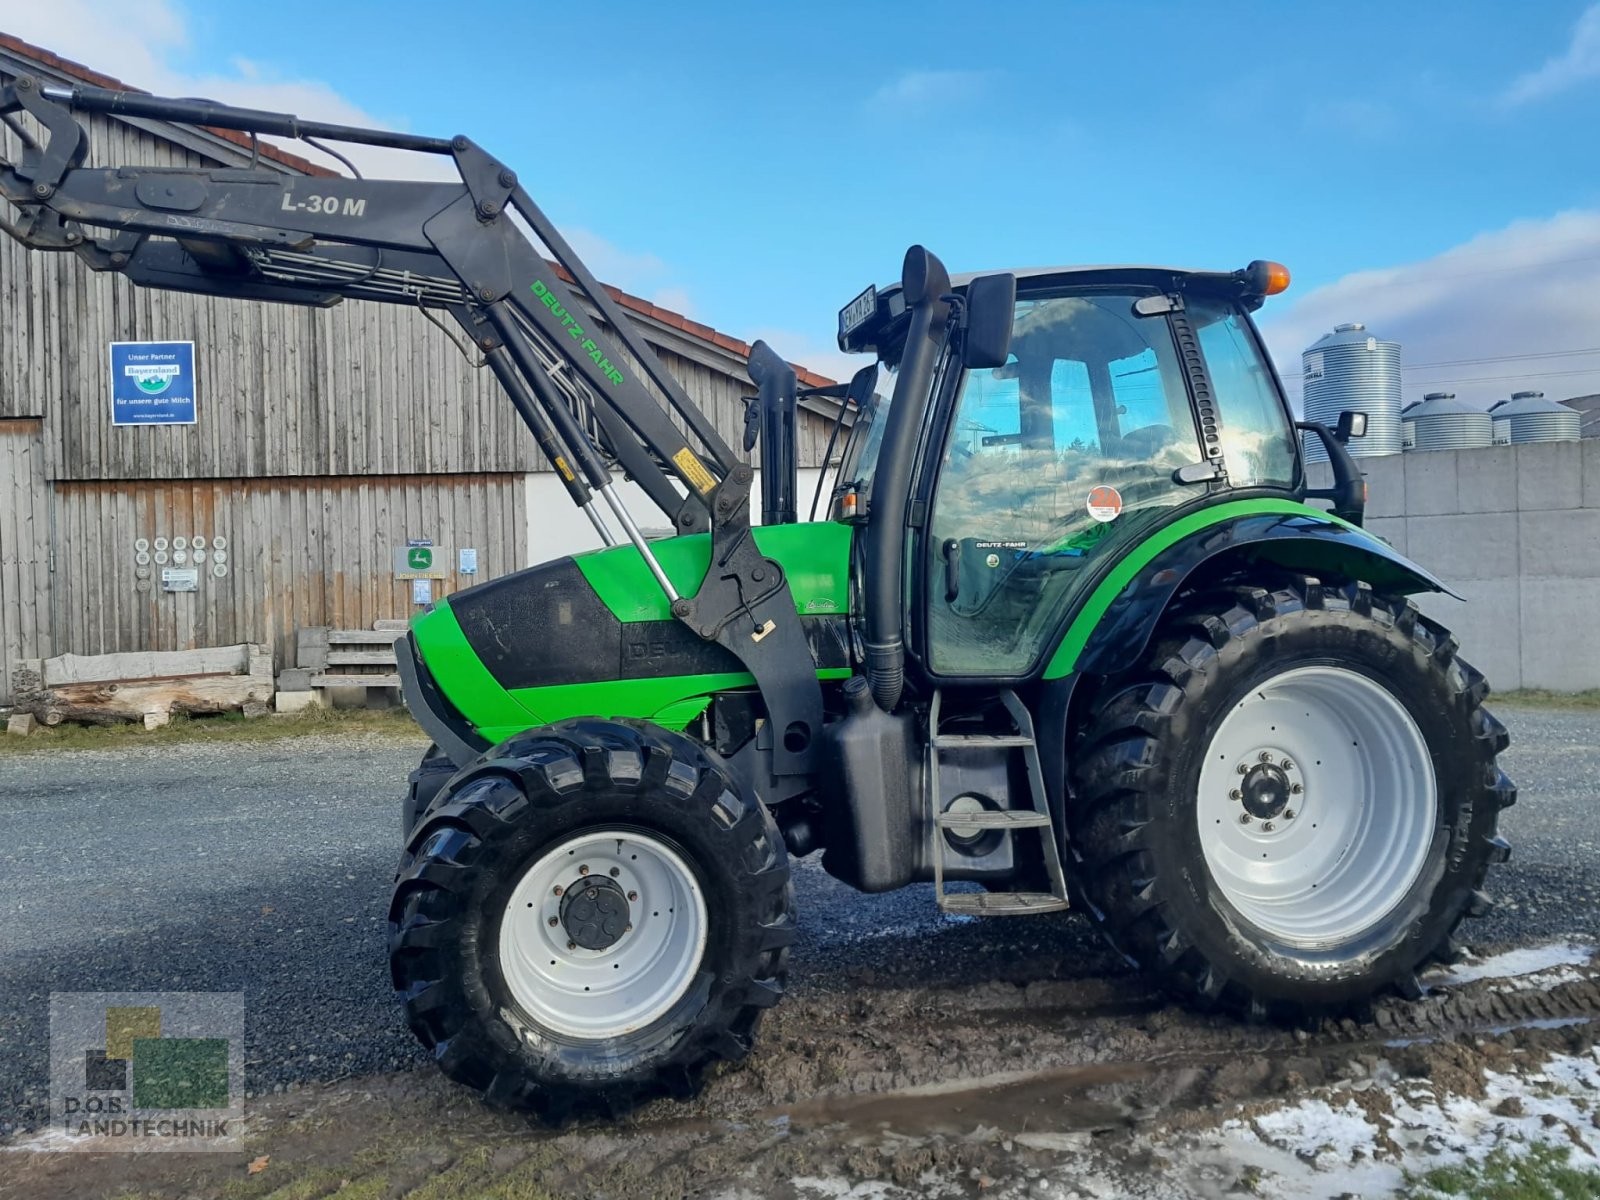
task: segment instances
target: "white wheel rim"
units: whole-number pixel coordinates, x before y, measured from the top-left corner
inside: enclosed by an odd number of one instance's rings
[[[689,989],[703,960],[708,925],[705,901],[697,879],[679,854],[659,839],[631,830],[612,829],[585,833],[559,844],[532,863],[512,890],[499,928],[500,971],[515,1002],[539,1024],[558,1034],[581,1039],[611,1039],[646,1027],[669,1011]],[[573,943],[571,928],[563,922],[563,899],[572,904],[592,890],[604,893],[613,888],[625,897],[628,928],[608,947],[590,950]],[[566,894],[574,887],[583,890],[572,898]]]
[[[1210,878],[1234,909],[1270,937],[1300,949],[1328,949],[1354,941],[1389,917],[1426,867],[1436,827],[1436,781],[1426,741],[1405,706],[1379,682],[1348,669],[1317,666],[1291,669],[1258,685],[1224,717],[1208,748],[1200,774],[1197,819]]]

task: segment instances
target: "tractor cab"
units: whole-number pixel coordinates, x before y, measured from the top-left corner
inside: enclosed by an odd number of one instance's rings
[[[833,515],[846,522],[870,523],[890,415],[902,402],[918,409],[903,427],[917,436],[907,487],[913,572],[910,648],[933,679],[1016,678],[1036,673],[1067,617],[1111,562],[1183,510],[1241,494],[1296,494],[1303,484],[1294,418],[1249,313],[1288,282],[1283,268],[1260,263],[1232,274],[1140,267],[1037,268],[1003,276],[956,276],[949,281],[954,313],[940,347],[911,340],[912,312],[902,287],[865,292],[840,312],[840,348],[876,352],[881,386],[852,427],[834,493]],[[899,385],[908,353],[932,359],[927,390],[904,396]],[[974,360],[968,329],[987,331],[989,361]],[[1015,292],[993,281],[1015,278]]]

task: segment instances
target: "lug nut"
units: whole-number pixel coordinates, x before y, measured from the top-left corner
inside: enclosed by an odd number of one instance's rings
[[[553,887],[553,894],[558,897],[563,895],[564,889],[560,884]]]
[[[1295,764],[1287,757],[1281,760],[1281,765],[1284,770],[1291,770],[1295,769]]]
[[[638,900],[638,893],[635,891],[629,891],[627,894],[627,898],[630,902]]]
[[[617,877],[620,875],[620,868],[613,866],[609,872],[610,876]]]
[[[1290,809],[1286,809],[1282,814],[1283,820],[1291,820],[1295,818],[1296,814],[1294,810]]]
[[[1293,783],[1290,789],[1291,793],[1297,795],[1303,793],[1303,785],[1297,783]]]
[[[1242,799],[1242,792],[1238,789],[1232,789],[1229,793],[1229,798],[1235,801],[1238,801]]]
[[[546,923],[553,928],[559,924],[559,919],[555,916],[551,916]]]
[[[567,948],[569,951],[577,949],[577,944],[575,941],[569,940],[567,944]]]
[[[1263,751],[1258,756],[1258,761],[1264,764],[1269,764],[1272,760],[1269,752]]]
[[[633,926],[630,922],[624,926],[624,932],[630,932],[633,930]]]
[[[1241,813],[1238,819],[1241,825],[1249,825],[1252,819],[1249,813]]]
[[[589,867],[586,865],[580,865],[579,868],[580,875],[589,875]]]
[[[1264,832],[1273,832],[1275,828],[1274,822],[1268,821],[1263,824],[1262,828]]]
[[[1244,775],[1248,773],[1249,768],[1248,764],[1241,762],[1237,767],[1237,774]]]

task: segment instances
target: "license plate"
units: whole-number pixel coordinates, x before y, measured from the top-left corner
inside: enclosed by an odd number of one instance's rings
[[[841,337],[848,334],[871,319],[876,312],[877,302],[876,287],[868,288],[840,311],[839,318],[839,331]]]

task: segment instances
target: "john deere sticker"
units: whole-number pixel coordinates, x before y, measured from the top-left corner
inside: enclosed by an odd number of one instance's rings
[[[1123,501],[1119,491],[1114,487],[1103,485],[1092,488],[1087,501],[1087,512],[1093,520],[1104,523],[1114,521],[1123,510]]]

